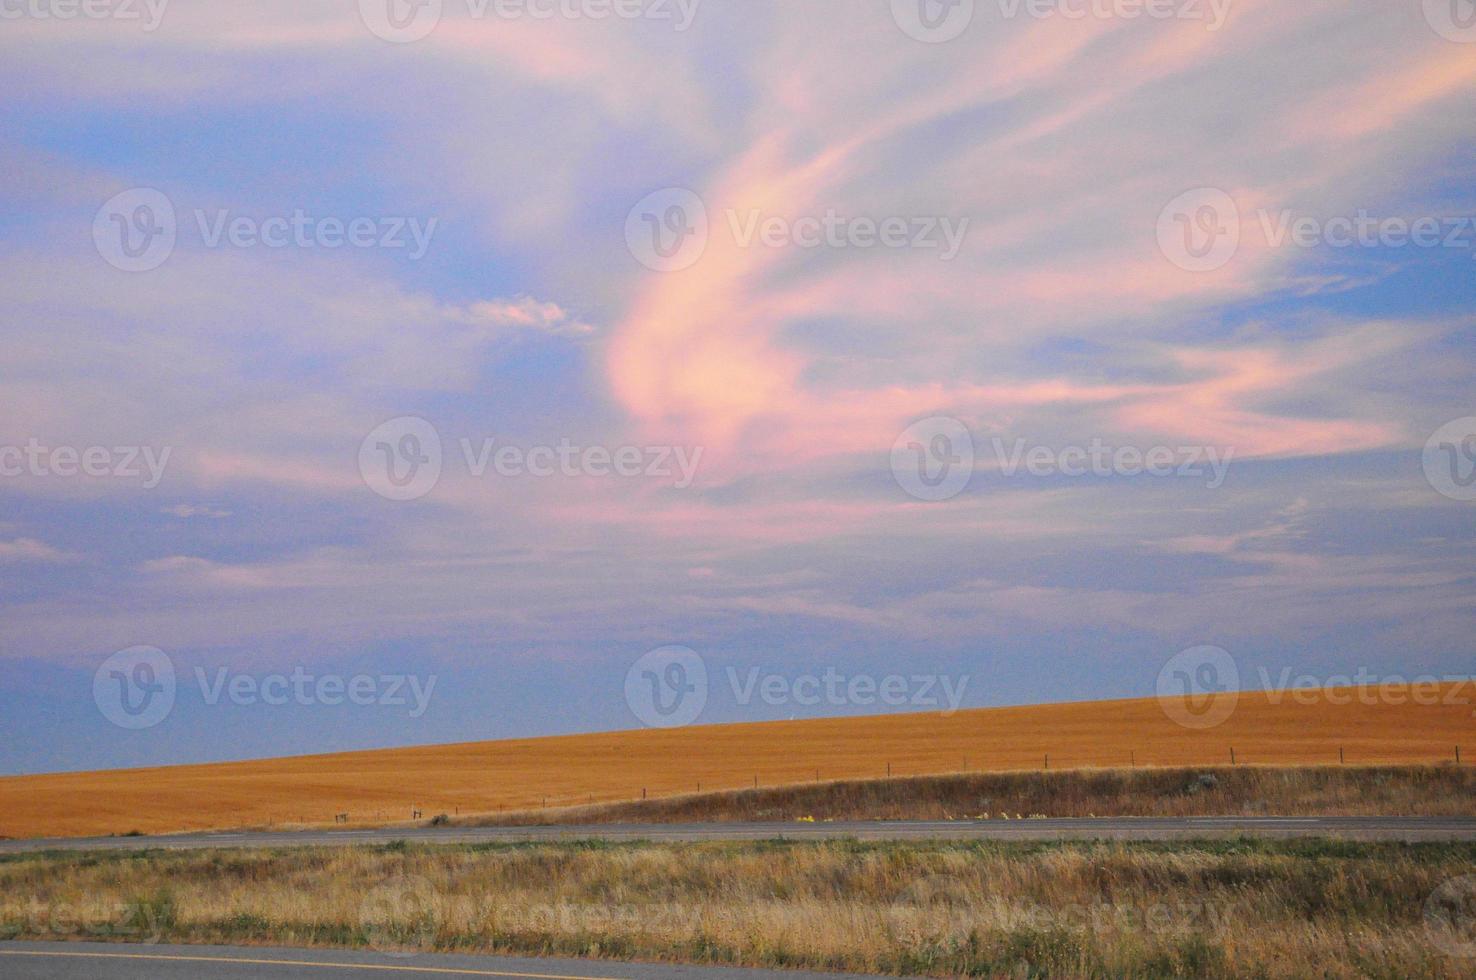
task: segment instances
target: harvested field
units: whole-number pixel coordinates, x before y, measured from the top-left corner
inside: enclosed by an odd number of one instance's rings
[[[1088,768],[1223,766],[1234,756],[1241,766],[1321,766],[1338,764],[1340,749],[1348,765],[1451,763],[1460,745],[1466,762],[1476,761],[1472,711],[1462,689],[1450,688],[1433,703],[1414,703],[1405,690],[1243,694],[1228,720],[1212,729],[1188,729],[1173,722],[1156,699],[962,711],[953,715],[917,714],[698,727],[450,745],[212,765],[0,778],[0,836],[21,837],[147,833],[255,826],[332,825],[337,813],[358,825],[408,821],[413,811],[462,817],[656,798],[750,788],[928,774],[1044,770]]]

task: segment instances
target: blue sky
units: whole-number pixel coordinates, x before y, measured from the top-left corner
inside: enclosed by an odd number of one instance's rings
[[[0,476],[0,773],[171,763],[633,727],[626,675],[647,651],[679,643],[704,660],[712,686],[701,723],[896,710],[880,704],[741,701],[729,674],[967,677],[964,706],[1151,695],[1169,657],[1206,643],[1230,651],[1246,687],[1287,668],[1324,680],[1362,668],[1380,677],[1469,674],[1476,631],[1475,503],[1437,473],[1444,444],[1469,474],[1476,344],[1476,38],[1418,0],[1326,6],[1235,0],[1216,26],[1182,3],[1173,19],[1011,14],[998,2],[963,3],[947,37],[920,31],[906,0],[698,3],[684,31],[647,4],[638,18],[499,16],[447,0],[423,37],[387,39],[374,0],[166,4],[159,24],[25,16],[0,22],[0,334],[0,448],[104,449],[106,476],[45,464]],[[209,702],[207,678],[293,675],[435,679],[427,705]],[[178,679],[172,710],[148,728],[119,727],[94,690],[113,654],[141,646],[160,651]],[[908,473],[908,446],[934,447],[940,420],[973,443],[963,485],[935,500]],[[560,447],[637,452],[640,472],[622,476],[597,463],[543,477],[494,464],[495,451]],[[1054,464],[1096,444],[1174,459],[1167,476],[1124,465],[1073,477]],[[695,198],[709,225],[667,263],[643,237]],[[440,442],[437,477],[402,500],[375,460],[407,465],[428,447],[423,422]],[[174,247],[135,262],[110,235],[169,222]],[[1374,242],[1334,248],[1337,221],[1365,216]],[[300,216],[309,241],[265,246],[262,231]],[[1205,453],[1228,461],[1222,480],[1177,470]],[[1043,451],[1044,467],[1011,468],[995,446]],[[1309,245],[1273,241],[1279,222],[1311,224]],[[1419,248],[1404,239],[1423,220],[1451,245]],[[372,231],[364,246],[326,246],[356,220]],[[215,221],[240,221],[243,236],[210,240]],[[906,230],[894,247],[874,241],[886,221]],[[143,450],[168,456],[154,483]],[[806,244],[829,221],[839,237]]]

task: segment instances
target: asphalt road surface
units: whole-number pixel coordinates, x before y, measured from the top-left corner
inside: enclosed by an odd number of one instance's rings
[[[1231,817],[1223,818],[1115,818],[909,822],[760,823],[566,826],[562,827],[414,828],[284,832],[229,832],[136,837],[0,840],[0,854],[44,850],[261,848],[381,844],[398,840],[430,844],[484,843],[597,839],[667,841],[811,840],[845,838],[868,840],[1062,840],[1070,839],[1169,840],[1247,836],[1270,838],[1328,837],[1374,841],[1476,841],[1476,819],[1435,817]]]
[[[365,952],[253,948],[0,942],[0,975],[10,980],[266,980],[429,980],[452,977],[526,978],[530,980],[841,980],[841,975],[746,969],[637,964],[578,960],[432,955],[400,955]]]

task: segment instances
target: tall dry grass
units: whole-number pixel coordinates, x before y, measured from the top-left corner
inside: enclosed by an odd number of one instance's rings
[[[943,976],[1076,977],[1462,977],[1476,973],[1461,944],[1476,940],[1470,891],[1446,884],[1476,872],[1476,845],[1226,841],[1187,843],[802,843],[466,846],[445,848],[389,847],[258,851],[108,853],[13,856],[0,862],[0,935],[37,939],[76,938],[339,946],[593,956]]]
[[[486,815],[450,822],[485,826],[510,825],[790,821],[812,817],[817,820],[946,820],[1026,814],[1054,817],[1278,815],[1369,816],[1476,816],[1476,769],[1447,766],[1388,767],[1208,767],[1188,769],[1128,769],[970,774],[853,781],[723,792],[626,803]]]

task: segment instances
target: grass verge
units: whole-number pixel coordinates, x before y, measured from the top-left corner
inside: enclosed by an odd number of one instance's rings
[[[51,853],[0,858],[0,937],[357,947],[404,950],[569,955],[935,976],[1024,977],[1462,977],[1476,973],[1476,906],[1476,845],[1228,840],[1154,843],[1050,842],[613,844],[589,843],[425,847],[417,845],[265,851]]]
[[[1224,767],[1080,770],[969,774],[849,781],[687,795],[672,798],[449,819],[452,824],[487,826],[632,823],[745,822],[815,820],[944,820],[1042,815],[1052,817],[1277,815],[1282,816],[1476,816],[1476,768],[1439,765],[1380,767]]]

